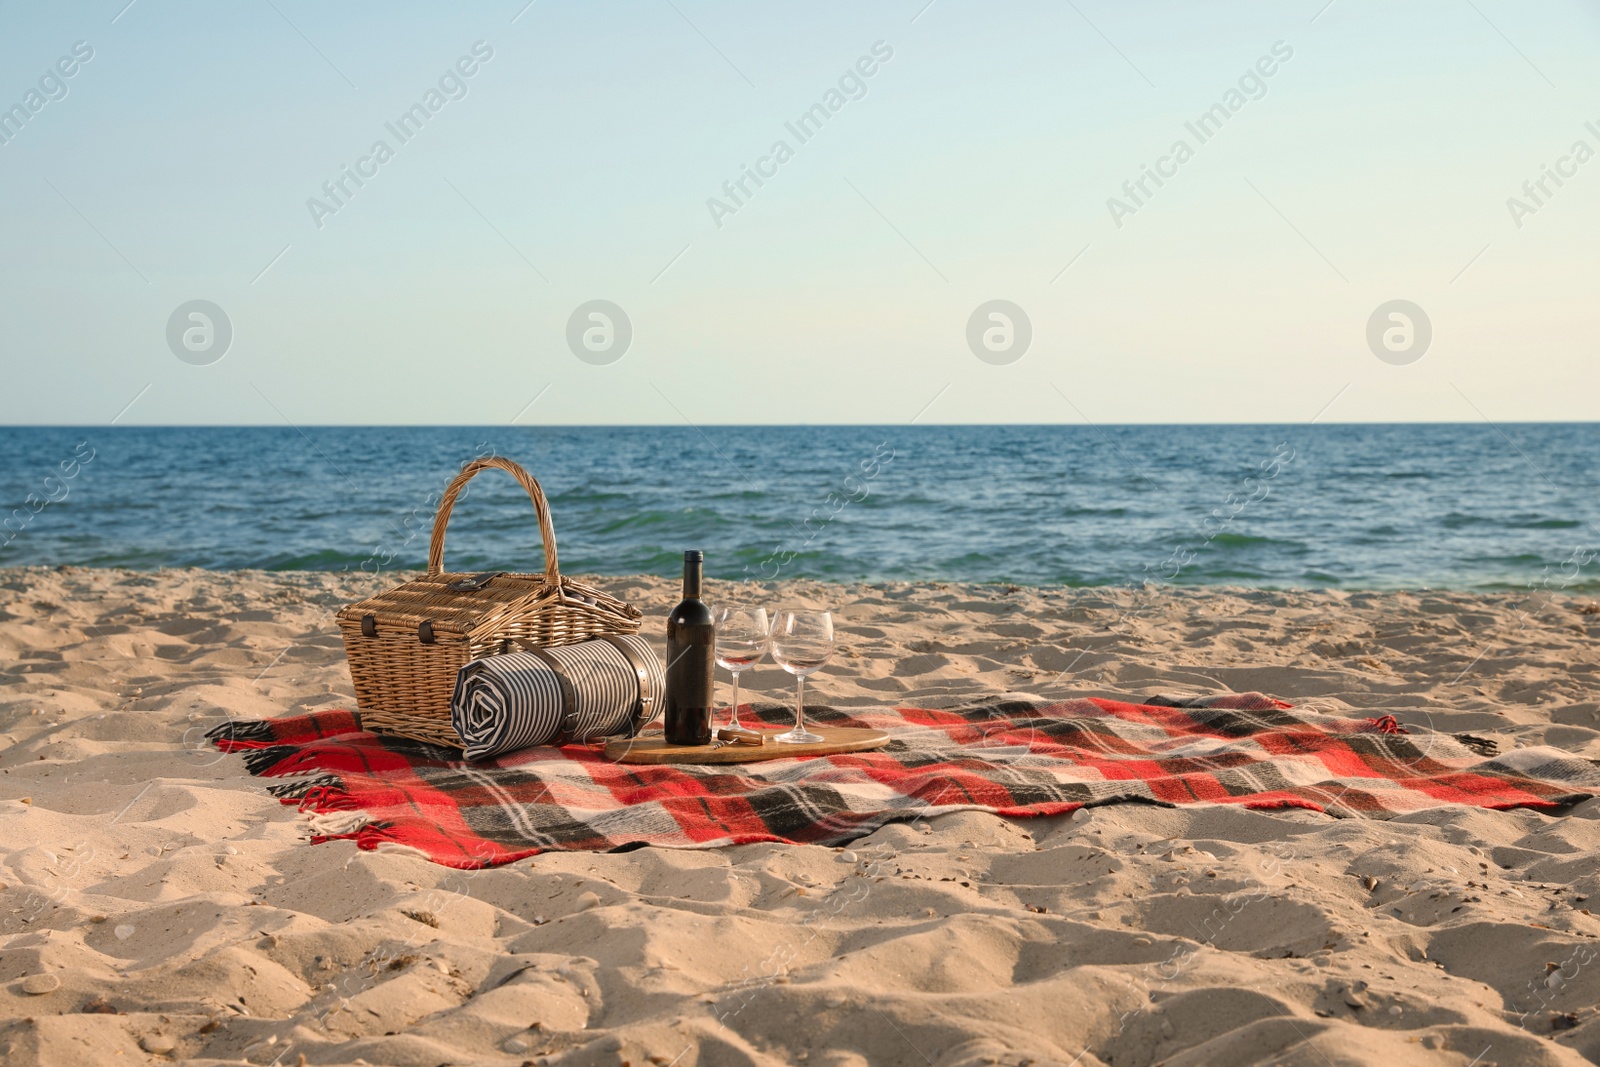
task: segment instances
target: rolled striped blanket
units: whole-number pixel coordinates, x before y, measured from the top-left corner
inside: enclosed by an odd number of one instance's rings
[[[466,759],[477,760],[536,745],[587,740],[622,733],[635,733],[654,716],[665,681],[661,664],[647,642],[635,635],[603,638],[566,646],[533,649],[471,661],[460,670],[451,701],[452,725],[463,740]]]

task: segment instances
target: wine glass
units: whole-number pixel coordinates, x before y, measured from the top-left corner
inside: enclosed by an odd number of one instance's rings
[[[824,737],[806,729],[803,706],[804,679],[822,668],[830,659],[834,649],[831,615],[825,611],[781,610],[775,615],[771,633],[771,648],[774,662],[796,677],[797,692],[795,725],[793,729],[776,737],[775,741],[787,743],[815,743],[825,741]]]
[[[733,675],[733,693],[729,726],[734,729],[741,729],[738,717],[740,674],[758,662],[768,649],[769,621],[765,608],[722,607],[715,614],[715,662]]]

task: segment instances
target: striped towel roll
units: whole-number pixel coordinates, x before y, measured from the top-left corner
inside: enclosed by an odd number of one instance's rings
[[[463,740],[466,759],[477,760],[531,746],[589,739],[636,731],[654,714],[665,683],[661,664],[647,642],[635,634],[488,657],[469,662],[460,670],[451,702],[452,725]]]

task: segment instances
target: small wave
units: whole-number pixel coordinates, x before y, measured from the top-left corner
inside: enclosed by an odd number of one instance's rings
[[[1293,553],[1302,553],[1308,550],[1304,541],[1281,539],[1268,536],[1236,533],[1225,531],[1210,537],[1210,544],[1229,549],[1241,549],[1268,548],[1286,551]]]
[[[366,553],[358,554],[328,549],[304,554],[269,558],[252,562],[247,566],[272,571],[341,571],[406,569],[421,565],[421,560],[412,561],[397,559],[385,559],[383,554]]]
[[[1265,572],[1257,568],[1233,567],[1213,567],[1199,567],[1184,571],[1174,580],[1176,584],[1216,584],[1231,581],[1258,581],[1269,577]]]
[[[1439,519],[1439,524],[1447,529],[1461,529],[1479,526],[1502,526],[1501,520],[1477,515],[1464,514],[1457,512],[1451,512]]]
[[[1496,554],[1492,553],[1469,555],[1460,557],[1468,572],[1481,571],[1485,569],[1498,570],[1510,569],[1529,575],[1530,580],[1542,580],[1548,575],[1559,575],[1563,568],[1563,560],[1536,553],[1518,553]]]
[[[1559,578],[1552,578],[1547,586],[1542,578],[1532,578],[1520,581],[1508,578],[1488,579],[1472,584],[1468,588],[1481,591],[1519,592],[1538,597],[1557,596],[1579,596],[1600,592],[1600,577],[1577,580],[1563,584]]]
[[[726,524],[728,520],[724,515],[702,508],[686,508],[677,510],[642,510],[603,522],[595,530],[601,534],[631,533],[680,525],[688,529],[706,531]]]
[[[610,492],[587,489],[572,489],[552,494],[547,494],[547,500],[554,507],[559,504],[574,506],[595,505],[602,505],[614,503],[632,503],[636,498],[633,494],[621,491]]]

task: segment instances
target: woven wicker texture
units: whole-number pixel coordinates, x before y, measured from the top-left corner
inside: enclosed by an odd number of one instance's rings
[[[342,609],[338,618],[364,727],[459,749],[463,743],[450,722],[450,699],[460,668],[472,659],[509,652],[518,639],[542,646],[565,646],[600,636],[635,634],[640,627],[641,612],[606,593],[560,576],[556,542],[547,501],[538,481],[510,459],[491,455],[469,463],[446,489],[433,524],[427,575]],[[442,563],[445,534],[455,502],[468,481],[490,467],[506,471],[516,478],[533,502],[545,554],[544,574],[500,573],[489,576],[446,572]]]

